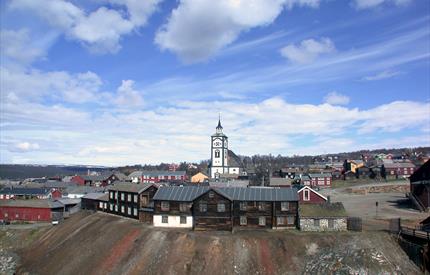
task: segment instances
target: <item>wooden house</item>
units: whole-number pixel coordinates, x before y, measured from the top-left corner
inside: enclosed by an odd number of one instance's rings
[[[308,186],[304,186],[304,187],[298,190],[299,203],[302,204],[316,204],[325,203],[327,200],[327,198]]]
[[[85,210],[91,210],[95,211],[97,210],[102,211],[106,210],[107,212],[108,204],[108,193],[105,193],[97,192],[95,193],[91,193],[84,195],[81,199],[81,208]]]
[[[298,200],[297,191],[292,188],[244,188],[238,187],[216,188],[204,186],[188,186],[178,187],[171,186],[160,188],[154,197],[155,206],[154,213],[154,226],[167,227],[175,227],[192,228],[196,230],[231,230],[235,227],[250,228],[294,228],[297,226],[298,208]]]
[[[12,187],[6,187],[0,190],[0,200],[19,199],[57,199],[62,197],[62,194],[60,190],[56,188],[34,188],[20,187],[16,187],[10,186]]]
[[[410,180],[410,189],[412,201],[416,203],[419,209],[424,210],[428,210],[430,207],[430,159],[420,167],[411,175]]]
[[[331,173],[309,173],[309,177],[311,178],[311,186],[320,187],[331,187],[332,176]]]
[[[202,195],[210,189],[206,186],[166,186],[164,187],[160,187],[154,197],[154,209],[153,222],[154,226],[161,227],[193,228],[194,223],[193,220],[193,214],[192,207],[194,199]]]
[[[154,207],[153,198],[158,188],[155,184],[137,184],[126,182],[120,182],[108,188],[109,196],[109,205],[108,212],[119,215],[131,218],[138,219],[143,222],[148,223],[152,223],[153,211]]]
[[[64,205],[59,202],[45,199],[40,199],[36,200],[34,199],[32,200],[0,200],[0,220],[11,221],[18,221],[41,222],[49,222],[54,220],[58,220],[63,219]]]

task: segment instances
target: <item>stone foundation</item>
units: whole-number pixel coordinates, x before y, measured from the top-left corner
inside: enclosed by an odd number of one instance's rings
[[[309,218],[304,217],[300,218],[300,230],[305,231],[346,231],[347,229],[347,222],[346,218],[319,218],[320,222],[319,226],[315,226],[314,220],[318,219],[316,218]],[[329,219],[334,221],[333,222],[333,228],[329,228]]]

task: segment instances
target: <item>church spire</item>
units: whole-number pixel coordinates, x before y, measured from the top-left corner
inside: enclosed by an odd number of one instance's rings
[[[221,124],[220,114],[219,115],[218,127],[217,125],[216,129],[217,134],[218,133],[222,133],[222,130],[223,128]]]

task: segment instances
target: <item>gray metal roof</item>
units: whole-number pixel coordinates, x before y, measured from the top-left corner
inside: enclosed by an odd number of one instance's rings
[[[37,199],[38,200],[34,199],[35,200],[0,200],[0,207],[16,207],[35,208],[63,208],[64,206],[63,204],[57,201]]]
[[[101,192],[96,192],[94,193],[89,193],[82,197],[82,198],[87,199],[98,200],[106,194]]]
[[[230,199],[230,200],[245,201],[297,201],[298,199],[297,190],[290,188],[246,188],[240,187],[218,188],[212,188],[205,186],[185,186],[181,187],[160,187],[153,199],[155,200],[176,201],[191,201],[210,190],[213,190]]]
[[[24,195],[48,195],[51,189],[47,188],[31,188],[13,187],[6,187],[1,190],[0,189],[0,194],[5,194]]]
[[[193,201],[194,199],[208,191],[210,188],[206,186],[168,186],[164,187],[160,187],[154,196],[154,200],[177,201]]]
[[[298,197],[296,189],[290,188],[219,188],[218,191],[233,200],[242,201],[297,201]]]

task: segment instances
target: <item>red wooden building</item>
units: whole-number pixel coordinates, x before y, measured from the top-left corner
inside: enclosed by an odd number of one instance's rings
[[[62,194],[60,190],[56,188],[31,188],[15,187],[6,187],[0,190],[0,200],[21,199],[57,199],[62,197]]]
[[[332,179],[332,175],[328,173],[310,173],[308,174],[311,179],[311,186],[324,187],[330,187],[331,185]]]
[[[299,203],[302,204],[302,203],[307,204],[314,204],[325,203],[327,200],[327,198],[315,190],[314,190],[308,186],[305,186],[299,190],[298,191]]]
[[[46,200],[4,200],[0,202],[0,219],[6,221],[38,221],[49,222],[53,220],[58,220],[62,218],[63,213],[64,209],[64,205],[56,201]]]

